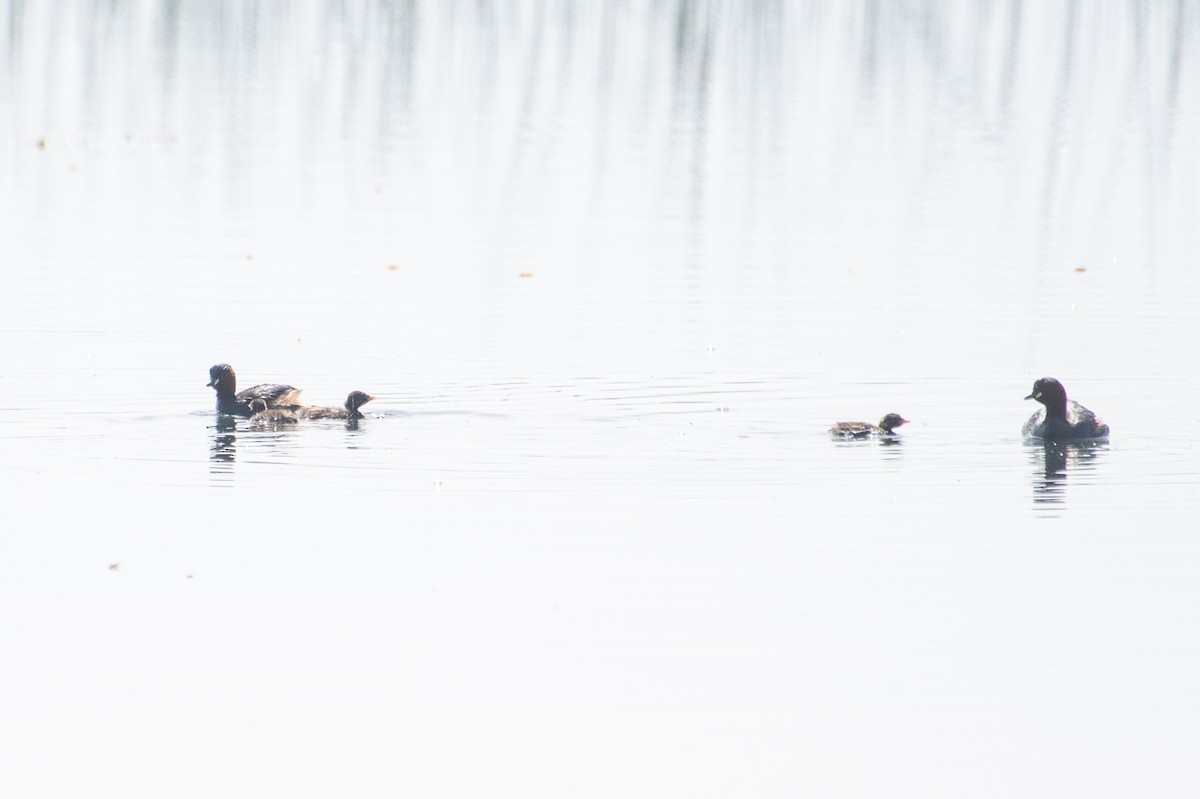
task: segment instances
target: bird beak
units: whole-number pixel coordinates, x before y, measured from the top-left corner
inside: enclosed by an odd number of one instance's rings
[[[210,382],[206,384],[206,386],[215,388],[218,382],[219,382],[219,378],[215,378],[215,379],[210,380]]]
[[[1040,393],[1032,393],[1026,397],[1023,399],[1027,400],[1032,399],[1037,399],[1040,397]]]
[[[904,424],[909,423],[910,420],[909,420],[902,418],[901,417],[900,424]]]
[[[372,401],[376,400],[376,397],[374,396],[368,396],[367,401]]]

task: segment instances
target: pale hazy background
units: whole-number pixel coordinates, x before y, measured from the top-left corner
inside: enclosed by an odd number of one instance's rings
[[[1200,10],[1188,2],[505,2],[189,3],[0,2],[0,449],[5,577],[0,583],[0,787],[11,797],[644,796],[1197,796],[1200,735],[1200,467],[1192,432],[1200,418],[1195,343],[1200,337]],[[323,405],[363,388],[378,397],[357,429],[330,421],[279,432],[216,419],[206,369],[227,360],[243,382],[288,381]],[[1033,379],[1051,374],[1113,427],[1110,444],[1059,453],[1019,441]],[[895,445],[832,443],[824,432],[837,419],[876,420],[890,410],[912,419]]]

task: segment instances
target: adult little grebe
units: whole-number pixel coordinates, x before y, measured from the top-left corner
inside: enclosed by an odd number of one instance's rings
[[[251,417],[254,412],[249,405],[253,399],[261,399],[268,408],[298,405],[300,390],[288,385],[272,384],[260,384],[239,392],[236,391],[236,374],[229,364],[218,364],[210,367],[210,381],[207,385],[215,389],[217,398],[217,410],[222,413],[245,417]]]
[[[1023,426],[1022,433],[1027,438],[1054,441],[1087,440],[1107,437],[1111,430],[1093,412],[1076,402],[1067,400],[1066,390],[1056,378],[1046,377],[1035,381],[1032,392],[1024,399],[1035,399],[1044,406],[1032,415]]]

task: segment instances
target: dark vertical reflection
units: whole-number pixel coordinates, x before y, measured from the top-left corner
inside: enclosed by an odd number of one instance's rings
[[[3,52],[0,56],[4,64],[3,74],[0,74],[0,121],[10,125],[18,120],[10,118],[10,112],[15,117],[21,98],[19,90],[25,51],[24,37],[20,34],[26,29],[26,3],[22,0],[13,0],[8,7],[7,32]]]
[[[1185,0],[1177,0],[1174,7],[1171,42],[1169,48],[1166,87],[1166,102],[1167,112],[1165,117],[1169,130],[1173,132],[1177,117],[1181,79],[1182,65],[1188,28],[1187,12],[1188,8],[1185,4]],[[1167,141],[1173,143],[1173,136],[1167,135]],[[1195,11],[1196,7],[1193,3],[1190,10]]]
[[[1160,181],[1156,163],[1165,160],[1167,153],[1160,152],[1164,143],[1162,139],[1163,124],[1155,118],[1151,108],[1157,99],[1154,92],[1149,90],[1151,83],[1147,70],[1152,66],[1148,50],[1147,11],[1145,4],[1132,4],[1127,8],[1134,56],[1133,65],[1128,76],[1129,86],[1127,97],[1132,113],[1144,119],[1147,126],[1146,144],[1139,153],[1145,189],[1149,196],[1157,196],[1160,189]],[[1155,221],[1155,209],[1150,203],[1142,203],[1141,208],[1141,223],[1147,243],[1154,241]],[[1156,282],[1156,261],[1153,247],[1149,247],[1144,253],[1143,269],[1149,284]],[[1115,184],[1119,166],[1118,161],[1114,159],[1108,166]]]
[[[218,478],[221,482],[234,476],[237,450],[236,422],[233,417],[217,413],[215,426],[209,428],[212,432],[209,457],[210,463],[209,471],[211,477]]]
[[[1075,65],[1075,46],[1077,6],[1075,0],[1068,0],[1065,23],[1061,26],[1062,36],[1050,106],[1049,115],[1043,150],[1044,166],[1042,170],[1038,239],[1038,254],[1048,259],[1054,242],[1053,225],[1056,218],[1059,202],[1061,150],[1064,144],[1064,133],[1073,100],[1072,87],[1072,78]]]
[[[1006,130],[1011,120],[1011,111],[1015,84],[1019,63],[1019,48],[1022,30],[1021,26],[1022,10],[1022,0],[1013,0],[1007,15],[1007,34],[1001,56],[1002,60],[999,76],[1000,83],[998,96],[999,124]]]
[[[1162,121],[1157,142],[1147,142],[1146,147],[1157,150],[1155,185],[1166,192],[1171,192],[1173,180],[1177,178],[1173,166],[1179,158],[1178,133],[1181,118],[1187,111],[1181,107],[1181,87],[1183,82],[1184,62],[1190,36],[1194,39],[1200,26],[1200,10],[1195,3],[1187,3],[1183,0],[1177,0],[1173,10],[1171,27],[1172,33],[1167,51],[1167,72],[1164,90]],[[1161,234],[1159,226],[1165,221],[1173,221],[1161,214],[1156,206],[1146,203],[1146,209],[1152,220],[1147,232],[1147,239],[1155,243],[1151,251],[1156,256],[1164,243],[1171,241],[1170,236]],[[1193,142],[1185,142],[1184,147],[1192,146]]]
[[[163,109],[170,109],[176,104],[181,93],[181,48],[183,43],[182,32],[182,0],[165,0],[162,14],[158,22],[156,47],[160,49],[161,55],[160,59],[161,81],[158,94],[160,104]]]
[[[947,222],[946,192],[975,188],[974,168],[1008,192],[1001,207],[979,206],[979,217],[1015,215],[1011,208],[1029,209],[1014,236],[1045,264],[1093,220],[1082,216],[1078,172],[1097,184],[1129,183],[1147,197],[1137,241],[1151,262],[1155,251],[1176,244],[1191,199],[1165,209],[1161,197],[1182,197],[1195,176],[1182,135],[1193,128],[1197,9],[1182,0],[1161,4],[1130,0],[1103,12],[1074,0],[1051,8],[1018,0],[970,5],[945,2],[749,3],[673,0],[643,4],[549,2],[448,4],[425,0],[302,5],[114,1],[47,13],[43,6],[15,0],[7,6],[3,119],[24,113],[20,98],[38,98],[25,137],[180,133],[188,148],[180,170],[194,173],[171,193],[232,199],[231,218],[313,215],[370,183],[405,189],[422,181],[471,187],[483,221],[502,220],[492,238],[511,244],[503,229],[518,214],[556,223],[557,198],[573,191],[592,217],[577,224],[586,237],[634,204],[702,251],[716,228],[780,216],[791,204],[829,208],[823,220],[796,218],[756,232],[783,255],[780,270],[810,261],[788,250],[794,241],[823,240],[832,249],[854,234],[855,216],[874,200],[872,179],[891,179],[904,235],[917,242],[939,238]],[[1113,71],[1104,87],[1085,79],[1100,47]],[[636,162],[645,174],[614,184],[609,177]],[[585,170],[564,162],[579,151],[592,163]],[[555,182],[568,168],[580,174],[571,187]],[[340,172],[360,155],[363,175]],[[274,188],[282,174],[294,192]],[[299,208],[272,207],[281,197]]]
[[[712,4],[679,2],[673,8],[673,33],[672,37],[673,71],[671,106],[672,143],[678,143],[682,169],[683,189],[687,219],[691,222],[693,237],[699,233],[699,225],[704,215],[709,157],[708,142],[709,136],[707,116],[710,110],[711,77],[715,56],[717,19]]]
[[[593,170],[597,177],[603,176],[607,169],[610,144],[617,60],[617,33],[619,9],[610,4],[605,4],[602,15],[600,39],[597,55],[597,79],[594,89],[597,107],[595,136],[593,148]],[[591,186],[589,208],[594,211],[598,210],[597,182]]]
[[[546,33],[546,6],[538,3],[534,9],[532,25],[533,29],[529,44],[523,53],[518,54],[524,65],[522,71],[523,81],[519,99],[519,109],[517,115],[517,122],[519,133],[516,139],[516,147],[510,164],[509,185],[516,185],[527,179],[525,169],[529,157],[528,153],[535,128],[533,117],[533,111],[539,91],[542,87],[540,61],[543,50],[543,39]]]
[[[1041,442],[1029,444],[1030,461],[1034,469],[1031,479],[1035,504],[1044,506],[1063,505],[1067,502],[1068,474],[1092,471],[1096,469],[1102,456],[1107,450],[1107,444],[1103,442],[1072,442],[1068,443]]]
[[[869,99],[875,95],[880,53],[880,43],[882,23],[880,5],[876,0],[866,0],[861,7],[861,34],[857,41],[850,40],[851,46],[856,46],[860,48],[861,81],[860,96]]]
[[[383,50],[380,74],[376,84],[378,99],[376,122],[372,140],[378,143],[373,153],[376,167],[383,173],[392,165],[392,154],[402,143],[411,141],[414,65],[419,54],[416,18],[416,0],[402,0],[394,3],[381,3],[377,10],[382,20],[383,39],[386,45]]]
[[[706,186],[708,149],[707,145],[709,134],[707,123],[709,108],[711,75],[713,63],[714,27],[713,13],[706,13],[701,22],[701,29],[697,33],[699,39],[695,61],[696,80],[694,100],[691,104],[693,109],[693,118],[690,128],[693,139],[691,167],[689,171],[692,178],[690,218],[696,223],[702,222]]]

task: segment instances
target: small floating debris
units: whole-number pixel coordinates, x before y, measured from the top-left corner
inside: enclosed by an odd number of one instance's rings
[[[120,562],[114,562],[109,564],[108,569],[111,571],[120,571]]]
[[[1086,267],[1080,266],[1079,266],[1074,269],[1074,272],[1079,273],[1083,273],[1087,272],[1087,271]]]
[[[390,264],[386,267],[388,271],[398,271],[399,267],[397,264]]]
[[[523,278],[532,278],[534,273],[530,272],[522,272],[518,274],[518,277]]]

